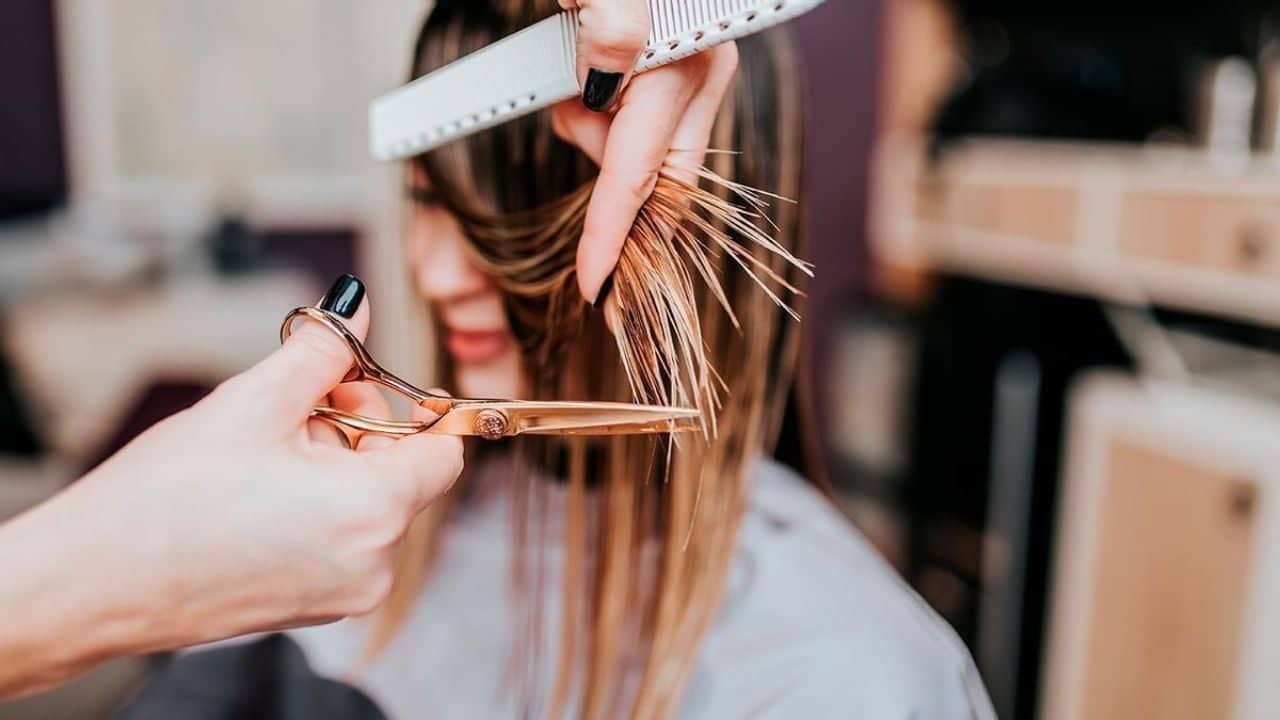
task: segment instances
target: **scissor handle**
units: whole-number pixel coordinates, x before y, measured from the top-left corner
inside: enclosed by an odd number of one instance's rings
[[[320,406],[313,409],[312,416],[338,427],[364,434],[371,434],[395,437],[404,437],[428,431],[439,421],[439,417],[430,421],[400,421],[381,419],[350,413],[327,406]]]
[[[324,406],[313,408],[312,416],[346,430],[398,437],[427,432],[455,435],[477,436],[492,440],[524,433],[539,434],[593,434],[597,435],[682,432],[702,427],[700,413],[693,409],[644,406],[615,403],[494,400],[454,398],[419,389],[382,368],[369,354],[361,341],[333,314],[314,307],[298,307],[287,315],[281,327],[282,343],[289,338],[295,321],[301,317],[314,320],[341,338],[352,354],[352,370],[342,382],[368,382],[380,385],[413,400],[417,405],[435,414],[432,420],[406,422],[367,417]]]
[[[438,415],[443,415],[453,408],[454,399],[418,388],[381,367],[371,356],[361,341],[332,313],[314,307],[304,306],[293,309],[284,319],[280,333],[282,344],[290,337],[296,320],[304,317],[318,322],[343,340],[351,353],[353,361],[352,369],[344,379],[343,383],[366,382],[377,384],[408,398],[418,405]]]

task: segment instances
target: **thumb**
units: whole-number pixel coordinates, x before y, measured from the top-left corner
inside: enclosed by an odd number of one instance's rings
[[[577,7],[579,27],[577,51],[577,68],[584,106],[591,110],[601,112],[611,109],[621,94],[649,38],[651,22],[647,3],[643,0],[561,0],[561,5],[570,9]]]
[[[313,405],[339,384],[352,366],[352,356],[345,342],[330,330],[313,321],[306,321],[294,331],[282,347],[245,374],[253,385],[262,389],[263,398],[269,398],[278,413],[291,419],[301,419],[308,416]],[[367,334],[370,321],[369,303],[365,299],[365,285],[353,275],[344,275],[337,279],[317,307],[337,315],[356,336],[363,340]]]

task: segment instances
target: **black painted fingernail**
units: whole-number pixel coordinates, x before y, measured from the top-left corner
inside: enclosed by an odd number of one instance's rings
[[[331,312],[348,319],[352,318],[360,306],[365,296],[365,288],[363,283],[353,275],[345,274],[336,280],[321,300],[319,307],[324,310]]]
[[[593,308],[598,309],[602,308],[604,303],[607,299],[613,289],[614,283],[614,277],[615,273],[610,273],[602,284],[592,305]]]
[[[624,73],[608,72],[592,68],[588,74],[583,93],[583,101],[586,107],[590,110],[598,112],[606,111],[612,106],[624,79]]]

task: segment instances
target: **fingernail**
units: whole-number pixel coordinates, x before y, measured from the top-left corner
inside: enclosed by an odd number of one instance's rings
[[[583,93],[583,103],[589,110],[600,112],[607,110],[613,105],[624,78],[624,73],[608,72],[592,68],[588,74]]]
[[[363,283],[353,275],[345,274],[336,280],[322,299],[319,305],[320,309],[331,312],[348,319],[352,318],[360,306],[365,296],[365,288]]]
[[[614,277],[615,273],[610,273],[602,284],[592,305],[593,309],[599,309],[603,307],[603,303],[606,301],[614,286]]]

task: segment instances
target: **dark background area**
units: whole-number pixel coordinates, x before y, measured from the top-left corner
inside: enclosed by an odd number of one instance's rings
[[[3,109],[0,113],[0,221],[38,214],[59,206],[64,202],[68,191],[63,140],[63,121],[60,104],[60,84],[56,51],[56,28],[53,3],[46,0],[5,0],[0,6],[0,96]]]

